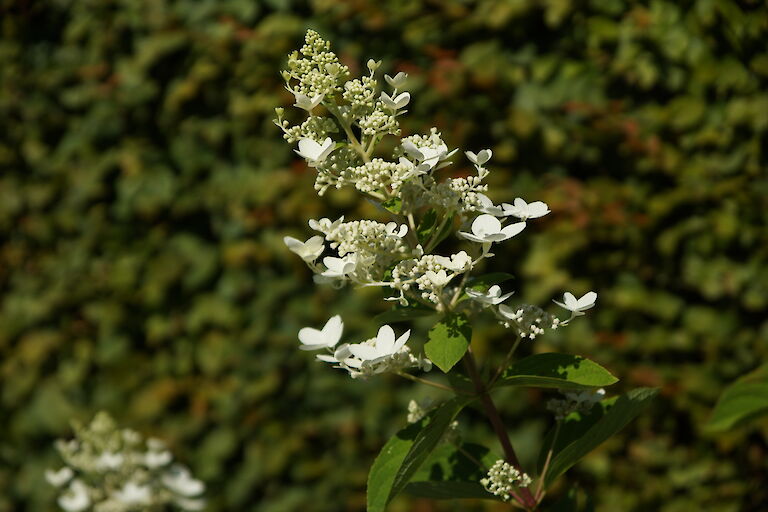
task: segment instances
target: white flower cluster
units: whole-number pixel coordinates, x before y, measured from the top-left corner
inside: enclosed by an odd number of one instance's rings
[[[562,420],[570,414],[574,412],[587,413],[592,409],[595,404],[600,402],[605,396],[605,390],[601,388],[596,390],[573,391],[563,392],[564,399],[552,399],[547,402],[547,409],[555,414],[556,420]]]
[[[337,367],[348,371],[352,378],[365,378],[385,372],[399,372],[413,367],[429,372],[433,364],[426,358],[414,356],[406,344],[410,336],[410,330],[397,338],[393,329],[388,325],[381,326],[376,337],[354,344],[345,343],[337,346],[343,333],[343,320],[337,315],[328,320],[321,330],[305,327],[299,331],[300,348],[304,350],[326,349],[326,354],[317,355],[317,359],[333,364]]]
[[[532,479],[525,473],[522,473],[510,464],[500,459],[488,470],[487,477],[481,480],[481,483],[489,493],[493,494],[500,497],[506,501],[510,499],[515,488],[523,487],[527,487],[532,483]]]
[[[88,426],[75,425],[76,439],[57,441],[56,446],[66,465],[58,470],[46,470],[45,477],[50,484],[62,490],[57,502],[61,508],[68,512],[92,511],[97,512],[130,512],[171,507],[183,511],[202,511],[206,502],[201,498],[205,485],[193,477],[187,467],[173,462],[173,456],[161,440],[151,438],[146,440],[137,432],[126,429],[120,430],[108,414],[102,412],[97,415]]]
[[[504,326],[515,329],[520,336],[531,339],[567,323],[594,305],[597,295],[591,291],[579,299],[567,292],[561,304],[572,316],[563,321],[531,305],[508,306],[504,303],[512,293],[502,294],[498,285],[482,291],[467,286],[467,277],[482,259],[493,257],[492,245],[511,239],[524,231],[529,221],[549,214],[548,204],[516,197],[513,202],[495,205],[486,194],[487,164],[493,156],[491,149],[464,153],[476,171],[465,177],[440,177],[440,170],[449,165],[457,150],[451,150],[437,130],[400,138],[384,150],[376,147],[386,135],[400,136],[397,119],[412,100],[410,93],[400,90],[407,82],[407,74],[384,75],[384,91],[375,73],[382,63],[370,59],[367,64],[370,75],[350,80],[348,67],[342,66],[325,41],[315,31],[308,31],[302,49],[289,57],[288,68],[283,73],[287,88],[295,95],[295,105],[309,117],[292,128],[278,107],[275,123],[283,130],[286,140],[297,144],[296,153],[317,171],[315,188],[321,196],[330,188],[353,187],[373,201],[392,219],[387,223],[370,220],[310,220],[310,227],[321,234],[302,241],[288,236],[284,239],[290,250],[299,255],[315,273],[315,282],[339,287],[350,281],[359,286],[378,286],[394,292],[387,300],[397,301],[402,308],[414,303],[443,312],[467,308],[472,302],[461,302],[466,293],[474,302],[491,309]],[[389,335],[353,345],[341,345],[324,359],[350,371],[353,376],[364,376],[409,366],[423,366],[423,361]],[[437,254],[436,246],[451,233],[470,244],[467,249],[448,255]]]

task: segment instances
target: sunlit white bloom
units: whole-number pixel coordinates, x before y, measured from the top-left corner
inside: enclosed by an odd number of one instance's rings
[[[444,143],[435,148],[427,147],[418,147],[410,141],[406,140],[402,144],[403,149],[413,158],[414,158],[423,164],[427,164],[430,168],[434,167],[437,163],[446,159],[453,155],[457,151],[455,150],[449,152],[447,147]]]
[[[476,154],[471,151],[466,151],[465,154],[472,163],[476,165],[481,166],[490,160],[492,153],[492,149],[485,149]]]
[[[76,479],[71,482],[69,487],[58,499],[59,506],[67,512],[79,512],[85,510],[91,505],[91,501],[87,487],[81,480]]]
[[[553,301],[558,305],[572,312],[573,316],[577,316],[584,315],[584,311],[592,308],[595,304],[597,296],[596,292],[590,291],[577,300],[571,292],[566,292],[563,297],[563,302]]]
[[[467,295],[472,299],[487,305],[497,305],[502,303],[515,293],[513,292],[501,295],[501,287],[497,285],[493,285],[485,292],[481,292],[477,290],[469,289],[466,290]]]
[[[476,208],[477,211],[497,217],[502,217],[507,215],[501,206],[494,205],[490,198],[485,195],[481,193],[476,194],[480,206]]]
[[[464,251],[460,251],[460,252],[453,254],[450,258],[437,255],[434,260],[447,269],[456,272],[464,272],[472,267],[472,258]]]
[[[399,163],[405,166],[409,169],[406,174],[401,177],[402,181],[405,181],[414,177],[422,175],[427,173],[431,168],[430,164],[422,163],[416,165],[405,157],[399,157]]]
[[[109,452],[103,452],[96,461],[96,466],[100,469],[104,469],[113,470],[118,468],[122,465],[124,461],[124,457],[121,453]]]
[[[394,236],[398,238],[403,238],[407,234],[408,230],[408,226],[405,224],[403,224],[398,227],[398,224],[395,222],[390,222],[385,225],[386,234],[389,236]]]
[[[302,328],[298,335],[299,339],[302,344],[299,348],[303,350],[314,350],[335,347],[339,342],[343,332],[343,321],[339,315],[335,315],[329,319],[321,330],[319,330],[309,327]]]
[[[296,92],[292,91],[295,97],[296,102],[295,102],[294,106],[305,110],[309,112],[319,105],[324,98],[324,94],[317,95],[310,98],[310,97],[301,93]]]
[[[170,463],[172,459],[172,455],[169,451],[166,450],[162,451],[150,451],[144,454],[144,462],[146,466],[152,469],[164,466]]]
[[[511,215],[524,220],[541,217],[549,213],[550,211],[547,204],[541,201],[535,201],[531,203],[528,203],[521,198],[516,198],[513,203],[514,204],[504,203],[502,206],[504,210],[504,215]]]
[[[407,78],[407,74],[401,71],[397,73],[393,78],[387,74],[384,75],[385,80],[389,85],[395,89],[401,88],[404,84]]]
[[[193,478],[190,472],[186,467],[179,465],[174,465],[171,469],[162,476],[162,482],[166,488],[177,494],[186,497],[194,497],[200,495],[204,490],[205,486],[202,481]]]
[[[463,232],[459,232],[459,236],[474,242],[485,243],[497,242],[506,240],[522,232],[526,225],[525,222],[519,222],[503,227],[500,221],[492,215],[486,214],[482,214],[473,221],[472,228],[472,233]]]
[[[442,288],[453,278],[455,274],[448,275],[445,270],[441,270],[437,272],[431,271],[426,271],[424,275],[434,286],[436,288]]]
[[[56,487],[60,487],[67,483],[75,475],[71,468],[66,466],[56,471],[49,469],[45,470],[44,476],[47,481],[52,485]]]
[[[395,355],[402,349],[409,338],[410,334],[410,330],[406,331],[403,335],[396,339],[394,330],[388,325],[383,325],[379,330],[376,338],[363,343],[349,345],[348,350],[354,356],[364,362],[376,363],[382,359]]]
[[[152,495],[150,487],[146,485],[140,485],[135,482],[131,481],[125,484],[122,488],[112,494],[112,497],[117,500],[117,501],[126,505],[149,505],[151,502]]]
[[[321,255],[324,250],[324,238],[320,236],[314,236],[310,238],[305,242],[289,236],[285,236],[283,240],[287,247],[293,252],[301,257],[305,261],[309,262],[314,261]]]
[[[326,159],[329,154],[333,151],[335,144],[331,138],[328,137],[320,144],[313,140],[308,138],[303,138],[299,140],[298,145],[299,149],[294,151],[299,155],[307,160],[310,167],[315,167]]]
[[[341,258],[333,257],[324,257],[323,262],[327,269],[320,274],[325,277],[338,278],[344,277],[346,276],[354,271],[357,265],[357,255],[353,253],[354,254],[348,254]]]
[[[311,219],[308,222],[311,229],[325,233],[335,230],[338,226],[342,224],[344,220],[344,216],[342,216],[335,221],[331,221],[327,218],[323,218],[319,220]]]
[[[386,92],[382,92],[380,98],[385,107],[393,110],[397,110],[405,107],[409,103],[410,99],[410,93],[406,92],[403,92],[393,98],[389,96]]]

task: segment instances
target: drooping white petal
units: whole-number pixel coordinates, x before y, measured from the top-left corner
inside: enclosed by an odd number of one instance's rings
[[[308,161],[309,165],[313,167],[325,160],[332,151],[334,147],[334,141],[329,137],[328,137],[320,144],[313,140],[308,138],[303,138],[299,140],[298,145],[299,149],[294,151]]]
[[[360,359],[364,361],[371,361],[377,359],[380,355],[378,347],[374,347],[366,344],[352,344],[348,347],[351,354]]]
[[[480,166],[489,161],[492,155],[492,151],[489,149],[485,149],[476,154],[470,151],[466,151],[465,154],[470,161],[474,164]]]
[[[384,75],[385,80],[389,85],[395,89],[400,88],[405,82],[407,78],[407,74],[401,71],[397,73],[394,77],[392,77],[386,74]]]
[[[507,239],[515,236],[524,230],[526,226],[526,222],[517,222],[519,223],[514,223],[504,227],[501,231],[505,236],[505,239]]]

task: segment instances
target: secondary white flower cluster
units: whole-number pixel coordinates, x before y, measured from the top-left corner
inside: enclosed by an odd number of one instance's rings
[[[88,426],[75,425],[75,440],[57,440],[56,447],[66,464],[61,469],[45,471],[45,480],[62,491],[58,499],[59,507],[68,512],[128,512],[164,509],[169,506],[182,511],[200,511],[205,507],[205,502],[201,496],[205,487],[201,481],[193,478],[188,468],[173,461],[173,456],[161,440],[152,438],[146,440],[137,432],[127,429],[120,430],[108,414],[100,412]]]
[[[489,469],[486,478],[482,479],[481,483],[489,493],[493,494],[500,497],[506,501],[512,498],[511,494],[516,488],[523,487],[527,487],[532,483],[532,479],[525,473],[522,473],[510,464],[500,459]]]
[[[413,355],[406,343],[410,336],[410,330],[396,338],[394,330],[388,325],[381,326],[376,337],[357,343],[346,343],[339,345],[343,331],[343,320],[337,315],[328,320],[322,329],[302,328],[299,332],[300,349],[305,350],[325,349],[327,353],[318,355],[316,359],[333,364],[337,367],[348,371],[352,378],[365,378],[385,372],[398,372],[411,368],[416,368],[430,372],[432,364],[428,359]]]
[[[588,413],[596,403],[600,402],[605,396],[605,390],[601,388],[596,390],[572,391],[563,392],[564,399],[552,399],[547,402],[547,409],[555,414],[556,420],[562,420],[570,414],[574,412]]]

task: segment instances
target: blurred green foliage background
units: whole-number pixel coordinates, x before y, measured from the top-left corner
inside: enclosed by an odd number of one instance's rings
[[[496,202],[519,196],[547,201],[554,213],[531,225],[525,236],[500,246],[492,269],[516,273],[516,297],[544,305],[564,290],[600,292],[598,307],[583,320],[525,347],[525,352],[559,350],[582,354],[611,369],[622,381],[612,392],[644,385],[663,389],[651,410],[569,473],[560,489],[578,485],[594,497],[597,511],[755,511],[768,509],[768,425],[765,421],[713,438],[700,429],[723,387],[768,357],[768,7],[761,1],[495,0],[47,0],[0,0],[0,512],[54,510],[54,492],[42,479],[43,468],[60,464],[51,442],[70,435],[70,418],[89,419],[99,408],[111,412],[122,425],[164,438],[207,484],[211,511],[362,511],[366,471],[385,439],[404,423],[407,400],[433,392],[387,377],[357,383],[296,351],[298,329],[342,313],[350,337],[375,333],[369,317],[385,308],[377,293],[315,287],[302,263],[282,246],[283,235],[308,236],[307,218],[338,215],[358,218],[374,211],[349,192],[334,192],[321,201],[314,195],[312,171],[297,159],[271,122],[274,107],[293,102],[278,76],[288,52],[300,46],[305,28],[317,28],[354,72],[370,57],[384,60],[383,72],[408,71],[413,99],[403,123],[405,134],[438,127],[451,148],[494,150],[490,194]],[[501,395],[502,411],[518,443],[535,447],[550,422],[540,392]],[[480,504],[402,500],[392,510],[482,510]],[[499,329],[491,325],[476,341],[480,353],[507,343]],[[463,429],[474,441],[487,435],[478,415],[468,413]],[[455,173],[468,172],[468,161],[456,157]],[[522,449],[524,460],[535,458],[535,451]]]

